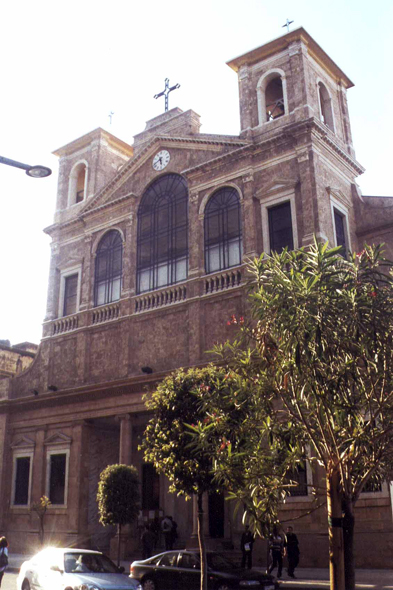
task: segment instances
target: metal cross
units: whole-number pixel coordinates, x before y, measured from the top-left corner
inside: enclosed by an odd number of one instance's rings
[[[295,21],[290,21],[289,22],[288,17],[286,22],[282,27],[282,28],[287,27],[287,33],[289,33],[289,25],[293,23]]]
[[[167,77],[165,80],[165,90],[153,96],[156,99],[162,96],[165,96],[165,112],[169,111],[168,110],[168,96],[170,92],[176,89],[180,88],[180,84],[175,84],[174,86],[170,87],[169,86],[169,80]]]
[[[112,123],[112,117],[114,114],[115,113],[111,111],[109,115],[108,116],[110,120],[110,126]]]

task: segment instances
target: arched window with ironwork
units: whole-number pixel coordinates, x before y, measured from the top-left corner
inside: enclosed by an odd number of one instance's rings
[[[137,292],[141,293],[174,284],[187,279],[188,273],[188,190],[186,180],[177,174],[168,174],[159,178],[150,185],[144,194],[138,212],[137,267]]]
[[[240,202],[238,193],[236,189],[231,187],[224,187],[213,194],[207,204],[205,211],[204,224],[205,246],[205,263],[206,273],[210,273],[241,264],[242,254],[242,240],[241,219]]]
[[[111,230],[103,236],[99,243],[97,250],[95,264],[95,306],[111,303],[120,299],[122,275],[122,250],[123,252],[122,238],[119,232],[115,230]]]

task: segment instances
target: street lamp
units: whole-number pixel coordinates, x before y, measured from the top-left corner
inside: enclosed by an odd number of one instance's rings
[[[51,169],[40,165],[31,166],[11,159],[0,156],[0,163],[3,164],[23,169],[25,170],[27,175],[31,177],[38,178],[48,177],[52,173]]]

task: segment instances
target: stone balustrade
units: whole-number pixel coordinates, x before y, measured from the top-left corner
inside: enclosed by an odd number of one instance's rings
[[[242,277],[241,268],[236,268],[234,269],[229,269],[216,274],[205,277],[204,282],[204,294],[209,294],[214,293],[232,288],[241,285],[242,281]]]
[[[135,313],[138,313],[178,303],[187,300],[187,290],[186,285],[174,286],[163,289],[163,290],[151,292],[135,297]]]
[[[91,324],[93,325],[102,323],[114,320],[120,318],[120,304],[118,301],[117,303],[101,306],[92,310],[92,315]]]
[[[77,329],[79,322],[79,318],[78,314],[76,314],[71,316],[67,316],[54,321],[53,324],[53,335],[61,334]]]

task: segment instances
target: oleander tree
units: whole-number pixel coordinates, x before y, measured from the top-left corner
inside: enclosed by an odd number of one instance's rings
[[[209,449],[204,451],[198,436],[198,424],[204,424],[207,429],[202,436],[215,437],[214,428],[209,428],[209,423],[215,424],[213,417],[205,407],[203,400],[215,394],[218,398],[234,387],[225,368],[210,366],[200,369],[178,370],[166,377],[152,394],[145,398],[147,409],[153,414],[145,430],[143,441],[140,448],[144,451],[144,457],[146,461],[153,464],[158,472],[166,475],[170,483],[169,491],[189,499],[196,495],[198,507],[198,536],[201,560],[201,589],[206,590],[207,584],[206,551],[203,522],[203,495],[221,490],[220,482],[214,479],[213,474],[212,457]],[[231,446],[228,438],[214,445],[222,446],[231,451]]]
[[[120,548],[121,530],[124,525],[131,524],[137,519],[140,508],[140,486],[137,469],[134,466],[119,464],[108,465],[101,473],[98,485],[97,499],[100,523],[105,526],[112,525],[117,525],[118,531],[117,565],[120,566]]]
[[[362,252],[344,259],[338,249],[315,241],[310,248],[263,256],[249,264],[254,283],[250,296],[250,319],[246,322],[233,317],[230,321],[241,333],[237,342],[216,347],[215,352],[230,366],[232,390],[226,390],[226,398],[205,400],[213,419],[209,427],[218,431],[226,428],[225,417],[235,397],[244,409],[243,421],[230,423],[231,441],[241,441],[241,448],[221,449],[214,457],[215,473],[227,481],[233,495],[246,503],[256,522],[263,521],[267,504],[273,506],[275,499],[289,493],[287,476],[310,448],[308,461],[317,463],[325,470],[328,519],[331,588],[335,590],[353,590],[355,586],[353,551],[354,529],[354,507],[364,486],[379,486],[393,468],[393,285],[392,264],[383,258],[380,246],[366,246]],[[195,438],[202,450],[213,449],[206,425],[200,420]],[[266,483],[269,469],[273,475],[270,504]],[[252,384],[252,404],[246,402]],[[247,391],[238,386],[246,383]]]

